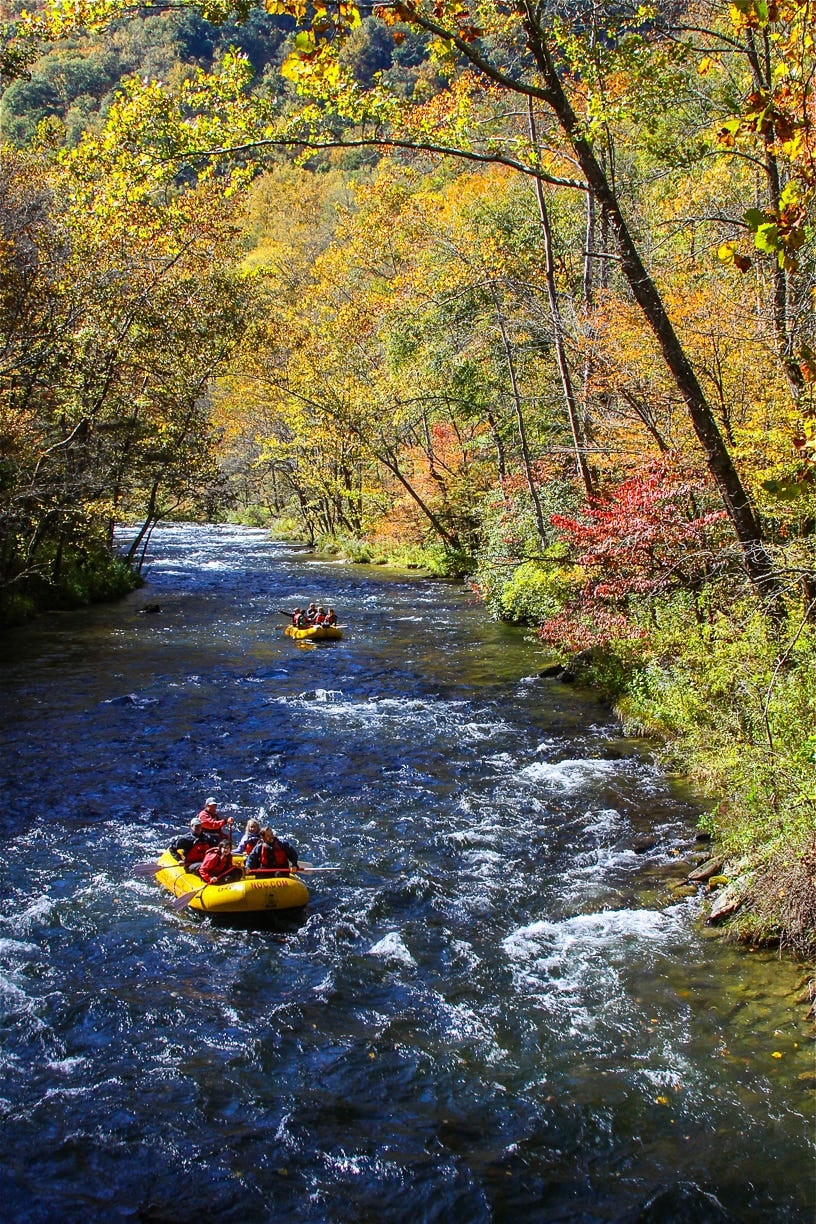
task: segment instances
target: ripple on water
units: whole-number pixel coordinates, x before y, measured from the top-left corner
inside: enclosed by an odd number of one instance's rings
[[[458,588],[394,580],[360,566],[312,566],[259,531],[173,526],[154,535],[150,594],[167,612],[159,618],[134,616],[145,597],[34,625],[21,636],[21,664],[2,678],[17,867],[0,896],[3,1054],[4,1184],[10,1217],[105,1224],[123,1210],[146,1221],[185,1217],[179,1189],[206,1168],[207,1212],[230,1224],[265,1224],[270,1219],[492,1224],[499,1220],[633,1220],[652,1201],[680,1212],[715,1190],[742,1224],[810,1220],[800,1172],[812,1155],[806,1097],[796,1076],[811,1067],[792,995],[767,992],[787,971],[772,955],[763,966],[695,934],[695,902],[665,907],[643,883],[645,862],[662,871],[692,838],[697,811],[610,724],[567,689],[538,681],[536,652],[518,633],[487,621]],[[304,915],[239,932],[172,909],[163,890],[132,872],[182,830],[210,790],[239,824],[260,811],[297,844],[302,857],[343,870],[309,877],[312,900]],[[313,592],[328,596],[354,626],[340,649],[297,650],[268,610],[301,602]],[[704,1188],[697,1197],[670,1193],[679,1180]],[[634,853],[644,828],[659,839],[648,852]]]

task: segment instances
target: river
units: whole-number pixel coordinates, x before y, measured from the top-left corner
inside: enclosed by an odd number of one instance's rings
[[[537,677],[542,658],[519,630],[491,622],[463,587],[321,560],[245,527],[162,526],[150,542],[147,586],[117,604],[46,617],[2,636],[2,766],[5,839],[0,896],[3,1220],[42,1224],[109,1220],[263,1222],[637,1222],[814,1220],[814,1049],[801,968],[769,952],[746,952],[699,925],[700,899],[677,890],[692,857],[700,803],[655,769],[644,745],[622,739],[609,711],[563,685]],[[311,862],[343,870],[309,876],[310,906],[261,930],[237,930],[170,906],[167,893],[132,870],[181,831],[211,792],[240,825],[260,811]],[[305,647],[286,638],[278,611],[314,598],[336,607],[348,629],[342,642]]]

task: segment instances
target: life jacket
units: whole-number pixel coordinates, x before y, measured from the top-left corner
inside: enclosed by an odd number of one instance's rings
[[[208,883],[215,882],[231,870],[233,865],[231,852],[223,856],[218,848],[213,847],[208,850],[201,864],[200,875],[203,880]]]
[[[262,840],[256,847],[254,864],[256,869],[263,870],[270,870],[278,868],[290,868],[290,862],[285,849],[279,841],[269,844]]]
[[[185,866],[202,862],[207,854],[212,848],[212,842],[206,837],[200,836],[194,839],[192,838],[181,838],[177,839],[179,844],[178,848],[184,851]]]

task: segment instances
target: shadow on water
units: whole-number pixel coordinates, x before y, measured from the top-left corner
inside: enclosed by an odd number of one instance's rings
[[[624,740],[604,707],[537,674],[542,661],[521,632],[489,622],[463,588],[318,560],[248,529],[163,526],[153,537],[148,586],[115,605],[55,616],[7,635],[0,689],[5,833],[15,852],[0,863],[0,1031],[3,1217],[16,1221],[192,1221],[204,1214],[246,1224],[288,1217],[301,1222],[645,1222],[813,1221],[814,1034],[805,1019],[804,969],[767,952],[750,953],[724,944],[699,925],[700,895],[685,895],[700,803],[654,768],[645,745]],[[211,792],[240,829],[250,815],[271,822],[309,861],[343,870],[309,877],[310,903],[303,913],[272,914],[262,930],[171,909],[166,892],[134,871],[180,832]],[[342,641],[303,649],[285,636],[279,612],[320,595],[351,627]]]
[[[218,929],[240,931],[256,931],[279,937],[281,941],[297,933],[303,926],[307,919],[307,912],[305,908],[289,911],[285,914],[266,913],[260,914],[206,915],[191,911],[197,921],[209,921]]]

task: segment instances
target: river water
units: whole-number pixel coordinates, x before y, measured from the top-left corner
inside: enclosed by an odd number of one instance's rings
[[[3,854],[0,914],[2,1071],[1,1219],[8,1221],[235,1221],[485,1223],[503,1221],[812,1221],[814,1216],[814,1050],[801,968],[768,953],[735,949],[698,925],[699,900],[677,890],[691,860],[699,804],[655,770],[643,746],[621,738],[607,710],[537,674],[542,659],[519,631],[490,622],[463,588],[318,560],[249,528],[164,526],[152,537],[147,586],[116,605],[45,617],[2,638]],[[261,930],[236,930],[170,907],[168,895],[132,870],[183,829],[211,792],[240,824],[261,809],[307,860],[343,870],[309,876],[310,906]],[[336,607],[349,629],[341,643],[304,647],[285,637],[278,612],[314,597]]]

